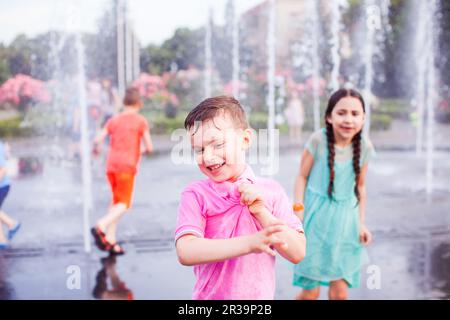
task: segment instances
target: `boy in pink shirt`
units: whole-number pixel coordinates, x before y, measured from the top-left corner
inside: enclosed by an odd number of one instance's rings
[[[104,127],[94,141],[94,150],[97,154],[101,143],[109,134],[110,138],[110,144],[107,161],[106,170],[112,193],[112,203],[106,215],[97,221],[96,226],[91,231],[100,250],[108,251],[112,254],[124,254],[125,252],[121,246],[117,243],[116,238],[117,224],[119,220],[131,206],[134,187],[134,182],[137,169],[141,154],[141,141],[143,141],[145,146],[144,152],[151,153],[153,149],[147,119],[138,113],[143,106],[138,90],[134,88],[128,88],[125,94],[124,101],[124,109],[121,113],[116,115],[109,119]]]
[[[205,100],[190,112],[185,121],[185,127],[189,133],[200,171],[206,175],[208,179],[192,182],[182,192],[175,235],[177,255],[181,264],[193,267],[197,280],[194,288],[193,299],[219,299],[224,300],[253,299],[273,299],[275,290],[275,259],[276,251],[289,261],[298,264],[305,256],[305,240],[301,223],[293,212],[292,205],[282,187],[274,180],[256,177],[245,161],[245,153],[251,142],[251,134],[244,111],[238,101],[230,97],[220,96]]]

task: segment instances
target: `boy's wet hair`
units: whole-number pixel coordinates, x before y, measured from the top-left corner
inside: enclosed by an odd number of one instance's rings
[[[238,100],[229,96],[218,96],[203,100],[200,104],[190,111],[185,120],[184,125],[186,130],[190,130],[196,123],[200,123],[214,118],[222,113],[228,115],[233,121],[235,127],[241,129],[245,129],[249,128],[247,118],[244,110]]]
[[[123,104],[126,106],[131,106],[139,104],[141,101],[140,95],[138,89],[134,87],[130,87],[126,89],[125,95],[123,100]]]

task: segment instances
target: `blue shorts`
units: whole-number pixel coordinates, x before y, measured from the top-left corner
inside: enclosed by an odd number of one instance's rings
[[[10,187],[8,184],[7,186],[1,187],[0,190],[0,210],[1,208],[3,203],[10,189]]]

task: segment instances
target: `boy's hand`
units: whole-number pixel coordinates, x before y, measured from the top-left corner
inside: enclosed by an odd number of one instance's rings
[[[257,215],[263,212],[266,208],[264,204],[264,197],[262,193],[259,188],[252,184],[245,183],[240,185],[238,189],[241,195],[240,201],[242,205],[248,205],[249,210],[252,214]]]
[[[145,147],[146,146],[141,146],[140,151],[141,155],[150,155],[152,152],[152,150]]]
[[[254,234],[249,236],[248,237],[249,253],[266,253],[270,255],[275,256],[277,252],[271,247],[275,245],[280,245],[287,248],[287,244],[276,236],[275,234],[279,232],[283,231],[284,225],[282,224],[276,224],[269,226]]]
[[[147,155],[147,156],[151,154],[152,152],[152,150],[145,149],[141,149],[141,154],[143,155]]]
[[[361,244],[365,245],[369,245],[371,243],[372,239],[372,235],[371,233],[364,224],[361,224],[360,226],[360,230],[359,235]]]
[[[99,156],[101,152],[100,146],[96,143],[94,143],[93,146],[92,150],[92,154],[95,156]]]

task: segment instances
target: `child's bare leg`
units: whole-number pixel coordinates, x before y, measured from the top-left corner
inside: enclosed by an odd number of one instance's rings
[[[126,211],[127,210],[127,206],[123,203],[120,203],[113,205],[109,210],[107,214],[99,220],[98,220],[96,225],[103,231],[107,229],[113,222],[117,222],[123,215]]]
[[[320,292],[320,287],[316,287],[316,288],[308,290],[303,290],[297,295],[295,299],[298,300],[316,300],[319,298]]]
[[[5,212],[1,211],[0,212],[0,222],[2,222],[7,225],[8,228],[11,229],[16,226],[17,222],[6,214]]]
[[[106,239],[107,239],[109,243],[114,244],[117,242],[116,237],[117,223],[119,222],[115,221],[108,226],[106,234]]]
[[[330,282],[330,286],[328,294],[330,300],[346,300],[348,297],[348,285],[346,281],[342,279],[341,280],[333,281]]]
[[[114,289],[120,289],[122,283],[123,283],[120,278],[115,267],[115,263],[114,265],[110,265],[107,267],[107,271],[109,278],[110,276],[111,283]]]
[[[6,243],[7,241],[3,232],[3,223],[1,219],[0,220],[0,243]]]

